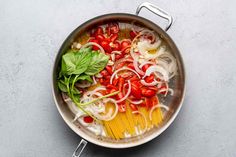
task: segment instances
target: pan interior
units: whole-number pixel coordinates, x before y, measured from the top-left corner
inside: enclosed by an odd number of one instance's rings
[[[65,121],[69,126],[73,130],[80,136],[85,139],[95,144],[106,147],[115,148],[123,148],[135,146],[139,145],[148,141],[154,138],[163,132],[170,124],[174,119],[178,112],[182,104],[184,93],[185,86],[184,69],[182,59],[178,50],[174,43],[167,33],[162,30],[159,26],[150,21],[140,17],[134,15],[126,14],[108,14],[93,19],[88,21],[77,28],[69,35],[61,47],[55,61],[54,69],[53,74],[53,90],[57,107],[60,113]],[[132,24],[146,28],[155,31],[162,39],[166,44],[168,48],[177,61],[178,73],[170,83],[170,87],[175,91],[173,96],[169,95],[162,100],[161,101],[171,108],[165,115],[164,119],[162,123],[159,127],[155,127],[147,131],[143,134],[133,137],[126,138],[119,140],[115,140],[111,138],[102,136],[97,136],[92,132],[88,130],[78,122],[72,122],[74,117],[73,113],[69,109],[66,104],[62,99],[60,92],[57,87],[56,80],[58,73],[60,65],[60,60],[62,56],[66,51],[70,47],[74,41],[77,41],[80,36],[85,33],[99,25],[103,25],[111,22],[115,22]]]

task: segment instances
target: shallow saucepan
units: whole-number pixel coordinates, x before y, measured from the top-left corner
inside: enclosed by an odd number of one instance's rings
[[[178,49],[175,44],[171,38],[166,32],[170,27],[172,23],[172,17],[168,13],[156,6],[150,3],[147,2],[143,3],[137,8],[136,15],[124,13],[116,13],[108,14],[96,17],[82,24],[71,33],[66,39],[62,45],[56,57],[54,64],[52,76],[53,95],[58,110],[63,119],[70,128],[83,139],[80,144],[78,148],[82,147],[82,150],[88,141],[94,144],[105,147],[112,148],[127,148],[137,146],[147,142],[153,139],[162,133],[173,121],[177,115],[181,107],[184,98],[185,88],[185,79],[184,64],[182,58]],[[97,136],[89,131],[84,127],[78,123],[73,123],[73,115],[70,111],[66,104],[64,103],[59,90],[57,87],[57,78],[60,62],[62,56],[74,41],[83,33],[99,25],[110,22],[114,22],[114,21],[118,22],[133,23],[145,27],[158,33],[161,37],[166,43],[170,50],[172,54],[176,59],[178,68],[178,74],[173,82],[174,91],[174,95],[168,98],[167,102],[170,108],[170,109],[166,115],[164,120],[160,127],[151,129],[142,135],[118,141],[103,137]],[[138,16],[139,13],[142,8],[146,8],[157,15],[164,18],[169,21],[165,31],[153,22],[145,18]],[[78,156],[81,152],[75,152],[74,156]]]

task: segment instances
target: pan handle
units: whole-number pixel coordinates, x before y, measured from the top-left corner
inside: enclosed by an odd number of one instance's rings
[[[72,157],[80,157],[80,156],[82,153],[88,142],[83,139],[82,138],[79,144],[73,154]]]
[[[136,15],[138,15],[143,7],[147,9],[157,15],[167,20],[168,20],[168,24],[165,29],[165,31],[169,31],[168,30],[171,26],[173,22],[173,19],[171,15],[167,12],[155,5],[148,2],[143,2],[145,3],[140,4],[136,10]]]

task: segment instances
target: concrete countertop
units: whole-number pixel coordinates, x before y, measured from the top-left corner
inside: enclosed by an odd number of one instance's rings
[[[104,0],[69,0],[33,1],[27,0],[19,1],[9,0],[0,2],[0,95],[1,105],[0,114],[0,156],[33,157],[49,156],[54,157],[67,157],[71,156],[80,139],[62,120],[54,104],[51,92],[51,79],[52,65],[56,54],[63,41],[72,30],[82,23],[98,15],[115,12],[121,12],[134,13],[141,0],[112,0],[108,1]],[[132,149],[120,150],[105,149],[89,143],[82,156],[90,157],[95,156],[101,157],[106,156],[141,157],[145,156],[152,157],[156,156],[161,157],[197,157],[201,156],[208,157],[236,157],[236,149],[236,74],[236,1],[232,0],[227,1],[217,0],[204,1],[186,0],[173,1],[169,0],[162,1],[149,0],[170,12],[176,20],[168,33],[173,39],[181,51],[186,66],[187,82],[186,96],[183,107],[174,123],[160,136],[147,144]],[[154,21],[164,27],[165,21],[143,9],[140,15]]]

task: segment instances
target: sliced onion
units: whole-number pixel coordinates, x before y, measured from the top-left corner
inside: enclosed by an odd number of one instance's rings
[[[132,69],[125,67],[120,69],[119,69],[115,71],[114,72],[111,77],[110,80],[110,84],[112,84],[114,78],[117,73],[124,70],[128,70],[133,72],[134,73],[140,78],[140,76],[137,72]]]
[[[169,107],[165,105],[161,104],[156,104],[158,105],[153,106],[150,111],[149,114],[149,118],[152,122],[152,114],[155,109],[159,108],[163,108],[168,111],[169,111]]]
[[[143,101],[144,100],[132,101],[134,100],[126,99],[131,103],[137,105],[142,103]]]
[[[122,98],[116,101],[118,103],[119,103],[127,99],[131,92],[131,84],[129,79],[128,82],[128,90],[125,96]]]
[[[114,61],[115,61],[115,54],[111,54],[111,60]]]
[[[148,83],[144,80],[141,80],[141,83],[145,86],[154,86],[158,84],[159,83],[161,82],[159,82],[154,79],[154,81],[150,83]]]
[[[103,54],[104,53],[105,53],[104,49],[98,44],[94,42],[89,42],[87,43],[81,47],[81,49],[85,48],[89,46],[97,46]]]
[[[144,133],[147,129],[147,120],[143,113],[139,111],[134,111],[131,113],[135,114],[139,114],[144,118],[145,124],[145,129],[143,131]]]
[[[97,83],[95,76],[92,76],[93,81],[93,85],[96,85]]]
[[[129,58],[123,58],[115,62],[114,67],[113,65],[113,70],[115,70],[118,64],[122,63],[123,62],[133,62],[133,60]]]
[[[145,76],[150,76],[150,74],[154,72],[158,72],[158,74],[161,74],[160,79],[161,77],[164,81],[168,81],[169,79],[169,77],[167,72],[162,66],[156,65],[152,65],[154,66],[151,66],[147,69],[145,74],[143,78],[147,77]]]
[[[100,86],[96,88],[92,91],[89,91],[85,92],[83,96],[85,95],[89,97],[91,97],[93,95],[95,95],[93,94],[101,90],[106,90],[106,87],[102,86]]]
[[[139,68],[141,69],[143,66],[147,64],[156,65],[156,63],[149,61],[145,61],[141,64],[140,64]]]
[[[168,91],[169,91],[171,96],[175,95],[174,94],[174,90],[171,88],[169,88]]]
[[[109,102],[109,101],[113,103],[115,107],[115,110],[112,115],[112,109],[109,109],[108,113],[105,115],[101,115],[95,112],[96,113],[93,113],[96,117],[97,118],[100,120],[109,121],[113,119],[114,119],[118,112],[118,106],[115,100],[110,98],[106,98],[108,99],[104,99],[105,104],[106,103]]]
[[[142,75],[146,74],[140,69],[139,70],[138,63],[138,58],[136,58],[138,57],[134,58],[133,62],[135,70],[141,75]]]
[[[111,54],[119,54],[120,56],[121,52],[122,51],[112,51]]]

